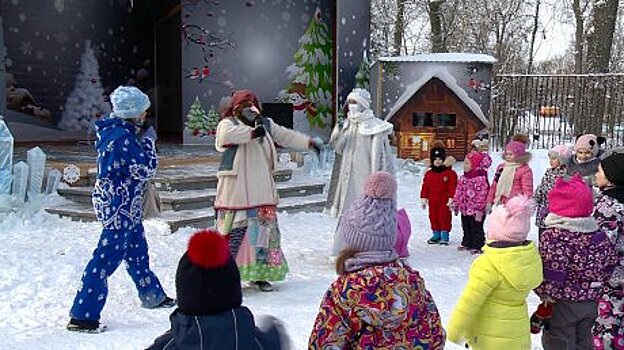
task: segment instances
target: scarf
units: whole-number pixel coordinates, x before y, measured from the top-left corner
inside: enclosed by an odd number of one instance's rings
[[[345,270],[349,272],[360,270],[368,267],[380,265],[395,261],[399,258],[394,250],[388,250],[384,251],[376,251],[360,252],[356,253],[351,257],[345,260]]]
[[[362,135],[369,136],[392,131],[393,125],[380,119],[375,117],[372,110],[368,109],[364,111],[359,113],[349,113],[347,117],[347,121],[350,125],[350,123],[356,124],[358,133]]]
[[[500,204],[503,196],[508,198],[511,192],[513,185],[515,174],[517,169],[524,164],[512,162],[506,162],[497,183],[494,202],[496,204]]]
[[[588,233],[592,233],[598,231],[599,229],[598,223],[594,217],[570,218],[564,217],[551,213],[549,213],[544,220],[544,225],[548,228],[556,228],[573,232]]]
[[[477,169],[473,169],[468,172],[464,172],[464,177],[467,178],[485,177],[487,177],[487,171],[483,170],[485,169],[478,168]]]
[[[617,186],[615,187],[611,187],[603,189],[603,194],[611,197],[615,199],[621,203],[624,203],[624,186]]]

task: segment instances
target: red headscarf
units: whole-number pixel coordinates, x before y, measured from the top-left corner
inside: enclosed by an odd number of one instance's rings
[[[233,93],[231,100],[230,105],[223,114],[224,117],[234,116],[234,111],[242,104],[246,102],[251,102],[257,109],[261,111],[261,106],[260,108],[259,102],[256,95],[250,90],[238,90]]]

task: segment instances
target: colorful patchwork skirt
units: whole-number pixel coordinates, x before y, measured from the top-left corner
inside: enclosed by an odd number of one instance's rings
[[[217,214],[217,229],[223,234],[229,237],[231,253],[236,256],[236,261],[243,281],[283,281],[288,270],[288,265],[281,249],[281,235],[278,227],[276,206],[265,206],[257,208],[244,210],[219,210]]]

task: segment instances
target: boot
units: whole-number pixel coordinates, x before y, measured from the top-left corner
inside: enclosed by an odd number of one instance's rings
[[[438,244],[440,241],[440,231],[433,231],[433,234],[431,238],[427,240],[427,243],[430,244]]]
[[[274,291],[274,288],[269,282],[265,281],[253,281],[255,282],[251,282],[262,292],[270,292]]]
[[[69,322],[66,327],[67,330],[76,332],[91,333],[95,334],[104,332],[108,328],[104,325],[102,325],[97,321],[93,321],[79,320],[71,318]]]
[[[177,301],[176,300],[169,297],[166,297],[162,302],[155,307],[153,308],[169,308],[173,307],[177,305]]]
[[[449,243],[449,232],[445,231],[442,231],[441,233],[441,237],[439,243],[441,245],[448,245]]]

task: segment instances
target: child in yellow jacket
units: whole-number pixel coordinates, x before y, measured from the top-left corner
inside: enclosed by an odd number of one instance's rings
[[[512,197],[504,206],[496,207],[489,218],[487,226],[488,243],[484,246],[482,255],[475,259],[471,268],[468,281],[452,314],[447,329],[447,339],[455,343],[468,345],[475,350],[527,350],[531,348],[530,325],[526,301],[528,294],[542,282],[542,262],[535,243],[526,239],[530,228],[530,218],[534,205],[533,200],[523,196]]]

